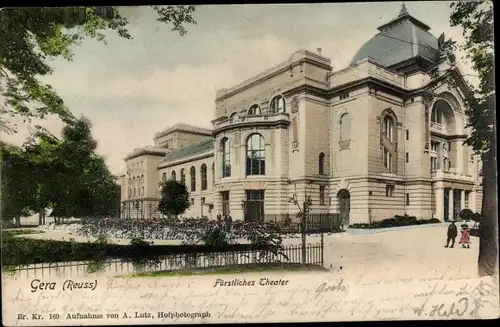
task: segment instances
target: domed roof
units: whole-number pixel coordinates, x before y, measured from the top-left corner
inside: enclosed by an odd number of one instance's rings
[[[364,59],[370,58],[383,67],[391,67],[408,61],[411,59],[420,57],[428,65],[433,65],[440,59],[440,53],[438,43],[438,39],[428,32],[431,28],[408,13],[404,4],[398,17],[388,23],[383,25],[378,28],[379,32],[362,46],[355,55],[351,62],[351,66]]]

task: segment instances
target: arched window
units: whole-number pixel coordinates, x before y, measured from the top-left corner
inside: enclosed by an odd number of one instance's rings
[[[171,179],[174,181],[176,181],[176,173],[177,172],[173,171],[171,173]]]
[[[196,191],[196,170],[194,166],[193,165],[190,169],[191,188],[191,191]]]
[[[431,122],[438,123],[438,124],[442,124],[443,122],[443,116],[442,112],[438,107],[434,106],[431,113]]]
[[[141,184],[144,184],[144,175],[141,175]]]
[[[181,183],[185,184],[185,174],[184,169],[181,169]]]
[[[253,134],[248,137],[246,144],[246,175],[265,175],[265,142],[263,137],[259,134]]]
[[[212,185],[216,184],[215,183],[215,163],[213,163],[212,166]]]
[[[206,164],[202,164],[201,169],[201,190],[206,190],[207,188],[207,169]]]
[[[383,132],[390,141],[392,141],[394,136],[394,123],[392,119],[389,115],[386,115],[383,120]]]
[[[349,114],[345,113],[341,115],[340,122],[340,139],[341,141],[345,141],[350,140],[351,128],[351,119]]]
[[[292,138],[293,142],[297,142],[298,138],[298,133],[297,118],[293,118],[292,123]]]
[[[165,182],[167,180],[166,173],[167,172],[163,172],[162,177],[162,182]]]
[[[248,111],[247,115],[252,116],[257,115],[261,115],[261,108],[256,104],[254,105],[252,105]]]
[[[319,154],[318,166],[319,164],[318,170],[320,175],[324,175],[324,163],[325,155],[323,152]]]
[[[221,142],[222,162],[222,177],[230,177],[231,175],[231,155],[230,142],[228,138],[224,138]]]
[[[283,96],[279,95],[278,95],[271,100],[270,105],[270,112],[273,113],[278,113],[285,112],[285,102]]]

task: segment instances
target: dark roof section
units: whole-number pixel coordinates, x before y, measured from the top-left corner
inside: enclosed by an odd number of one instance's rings
[[[178,149],[173,150],[171,153],[167,154],[162,162],[168,162],[175,161],[186,158],[190,157],[207,152],[214,149],[214,139],[210,139],[196,144],[186,146]]]
[[[351,63],[353,65],[366,58],[371,58],[380,65],[384,67],[390,67],[409,60],[413,58],[420,57],[431,64],[438,62],[440,54],[437,38],[428,32],[430,27],[412,16],[406,10],[404,5],[398,17],[383,25],[378,28],[380,32],[373,37],[362,46],[355,55]]]
[[[164,156],[169,150],[164,148],[154,147],[147,147],[143,148],[136,148],[132,153],[128,154],[125,158],[125,160],[129,160],[140,156],[147,155],[160,156]]]

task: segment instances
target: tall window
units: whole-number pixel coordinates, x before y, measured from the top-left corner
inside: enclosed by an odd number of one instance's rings
[[[231,155],[230,142],[228,138],[224,138],[221,143],[222,161],[222,177],[230,177],[231,175]]]
[[[406,193],[406,205],[409,206],[410,204],[410,194],[408,193]]]
[[[246,175],[265,175],[265,142],[263,137],[259,134],[253,134],[248,137],[246,145]]]
[[[191,188],[191,191],[196,191],[196,170],[194,166],[193,165],[190,169]]]
[[[325,205],[325,191],[326,187],[322,185],[319,188],[319,199],[320,205]]]
[[[383,154],[384,166],[389,170],[387,171],[392,172],[392,153],[385,148],[383,150]]]
[[[142,188],[142,196],[144,196],[145,195],[144,188],[143,186]]]
[[[470,191],[465,191],[465,195],[464,208],[469,208],[469,203]]]
[[[436,107],[434,107],[431,113],[431,122],[442,124],[442,113],[440,109]]]
[[[395,186],[393,185],[386,185],[386,197],[393,197],[393,194]]]
[[[251,116],[256,115],[261,115],[261,109],[258,105],[254,104],[256,105],[252,105],[248,111],[247,115]]]
[[[221,191],[222,213],[223,217],[225,217],[229,215],[229,203],[230,199],[229,195],[229,191],[223,191],[222,193]]]
[[[212,166],[212,185],[216,184],[215,183],[215,163],[213,163]]]
[[[430,157],[431,171],[434,171],[438,169],[438,158],[436,157]]]
[[[278,95],[271,100],[270,107],[270,112],[272,113],[276,113],[285,112],[285,102],[283,96],[279,95]]]
[[[181,169],[181,173],[180,171],[181,177],[181,183],[185,184],[185,173],[184,169]]]
[[[409,163],[410,159],[410,156],[408,152],[406,152],[405,155],[405,159],[406,163]]]
[[[387,115],[384,117],[383,124],[383,132],[390,141],[394,140],[393,139],[393,132],[394,134],[393,128],[394,130],[393,126],[394,124],[392,118]]]
[[[318,166],[319,170],[318,171],[320,175],[324,175],[324,161],[325,155],[322,151],[319,155],[319,161],[318,159],[319,168]]]
[[[207,188],[207,169],[206,164],[202,164],[201,169],[201,190],[206,190]]]
[[[264,190],[245,190],[246,198],[244,212],[244,221],[251,221],[264,222]]]
[[[298,138],[298,133],[297,118],[293,118],[292,123],[292,140],[293,142],[297,142]]]
[[[176,173],[177,172],[173,171],[171,173],[171,179],[175,181],[176,181]]]
[[[341,116],[340,121],[340,140],[343,141],[350,140],[350,139],[351,120],[349,114],[345,113]]]
[[[409,140],[409,131],[407,128],[405,134],[406,132],[406,140]]]
[[[165,182],[166,180],[166,173],[165,171],[162,175],[162,181]]]

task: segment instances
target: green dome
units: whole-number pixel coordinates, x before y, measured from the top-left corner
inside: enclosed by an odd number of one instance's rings
[[[380,32],[373,37],[360,48],[355,55],[351,63],[351,66],[362,60],[367,58],[371,58],[378,64],[384,67],[394,67],[408,62],[412,59],[420,58],[424,65],[431,66],[437,63],[440,57],[440,53],[437,38],[429,33],[430,27],[420,21],[412,16],[406,10],[404,5],[398,17],[378,28]]]

